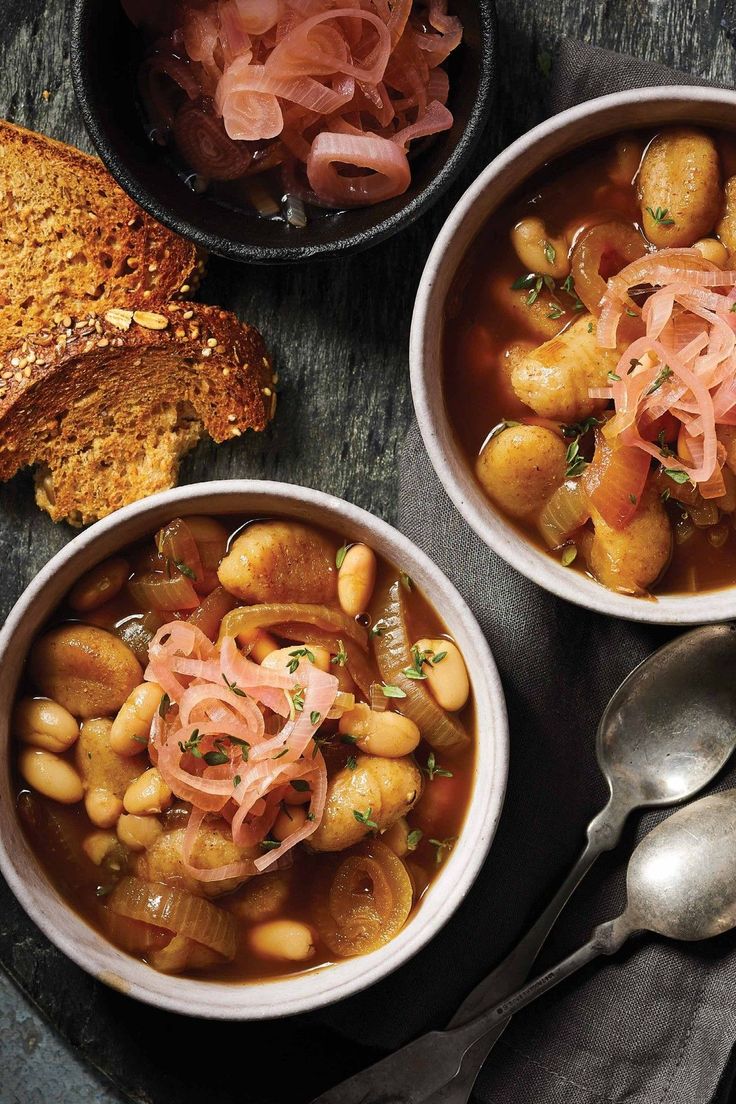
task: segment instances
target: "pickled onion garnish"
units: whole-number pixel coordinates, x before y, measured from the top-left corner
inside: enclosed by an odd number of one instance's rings
[[[454,118],[446,107],[450,88],[448,76],[440,67],[462,40],[462,23],[447,11],[447,0],[429,0],[420,7],[411,0],[182,0],[174,7],[179,25],[153,41],[146,82],[153,87],[146,99],[154,102],[153,118],[169,131],[176,125],[177,144],[185,161],[202,176],[221,180],[240,179],[274,163],[261,155],[276,138],[280,139],[283,184],[301,180],[297,193],[321,206],[343,207],[376,203],[404,192],[412,175],[404,155],[412,142],[450,129]],[[237,160],[218,144],[217,132],[198,126],[196,136],[186,137],[195,117],[180,104],[182,89],[200,112],[214,116],[234,143],[258,143],[248,151],[248,166],[235,177]],[[129,0],[133,20],[141,23],[140,4]],[[347,134],[359,143],[351,148],[333,139]],[[210,159],[226,169],[208,173],[203,168]],[[336,149],[344,154],[342,160],[332,156]],[[391,152],[385,142],[400,148]]]
[[[598,330],[599,345],[615,348],[619,323],[625,315],[636,315],[642,332],[622,353],[610,391],[616,412],[602,431],[609,443],[636,448],[656,460],[678,480],[690,479],[704,498],[717,498],[726,492],[722,472],[726,450],[718,440],[719,427],[736,423],[736,271],[723,271],[693,249],[663,250],[635,261],[607,281]],[[651,427],[666,415],[678,432],[663,429],[653,441]],[[641,306],[641,294],[630,295],[634,288],[648,297]]]
[[[252,150],[243,143],[234,142],[226,133],[221,120],[204,110],[199,104],[187,103],[179,111],[175,119],[173,131],[175,142],[187,164],[197,173],[210,180],[228,181],[243,176],[252,162]]]
[[[215,646],[195,625],[175,620],[161,627],[151,643],[145,679],[159,683],[166,695],[151,727],[151,746],[158,769],[174,794],[193,805],[184,841],[184,870],[204,882],[249,876],[267,869],[318,828],[323,814],[327,783],[325,762],[315,742],[316,733],[333,706],[338,690],[338,678],[318,669],[304,656],[295,655],[299,663],[294,672],[263,668],[240,653],[232,635]],[[198,830],[207,815],[218,815],[230,824],[233,841],[240,848],[258,847],[265,842],[290,786],[297,782],[310,790],[309,816],[305,823],[275,846],[268,842],[265,853],[211,869],[196,868],[191,862]],[[276,734],[267,734],[264,716],[268,710],[285,720]]]
[[[322,132],[314,139],[307,164],[307,175],[311,186],[317,194],[339,208],[368,205],[402,194],[410,184],[411,172],[406,154],[401,146],[387,139],[369,135],[353,136]],[[338,165],[359,171],[348,175],[338,170]],[[369,174],[360,174],[365,169],[371,170]]]

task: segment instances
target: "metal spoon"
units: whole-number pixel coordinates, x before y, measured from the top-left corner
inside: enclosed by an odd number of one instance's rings
[[[600,955],[614,954],[634,932],[652,932],[675,939],[691,941],[709,938],[736,927],[736,789],[705,797],[667,818],[639,843],[629,862],[627,873],[627,907],[620,916],[596,927],[590,940],[557,965],[529,983],[500,1004],[458,1027],[429,1033],[317,1099],[319,1104],[420,1104],[454,1077],[466,1052],[497,1023],[511,1015]],[[397,1057],[407,1073],[401,1093],[395,1090],[394,1078]]]
[[[628,814],[637,807],[672,804],[690,798],[715,777],[729,757],[736,743],[736,695],[729,689],[730,679],[723,676],[736,664],[736,628],[716,624],[689,632],[654,653],[627,677],[610,700],[597,731],[598,762],[609,784],[610,798],[605,808],[590,822],[586,847],[561,888],[526,936],[498,967],[472,991],[450,1023],[452,1029],[508,996],[526,977],[557,916],[595,859],[618,842]],[[440,1086],[430,1104],[460,1104],[467,1099],[481,1065],[508,1022],[508,1017],[494,1023],[486,1038],[476,1040],[452,1085]],[[414,1071],[408,1070],[399,1052],[383,1061],[385,1101],[416,1100]],[[315,1104],[368,1104],[369,1084],[361,1080],[370,1070],[323,1094]]]
[[[642,662],[621,684],[609,702],[598,726],[596,748],[599,766],[609,785],[610,801],[588,826],[586,846],[562,885],[536,922],[508,956],[471,992],[448,1024],[453,1028],[505,998],[525,980],[558,915],[599,855],[617,845],[627,817],[635,808],[675,804],[694,796],[720,772],[736,745],[736,696],[724,674],[736,665],[736,626],[711,625],[688,632],[667,644]],[[506,1018],[468,1052],[455,1079],[424,1104],[465,1104],[489,1051],[508,1025]]]
[[[397,1053],[409,1074],[411,1087],[399,1094],[393,1090],[394,1055],[319,1098],[319,1104],[353,1104],[418,1104],[453,1078],[467,1052],[493,1025],[511,1015],[600,955],[613,955],[634,932],[653,932],[675,939],[691,941],[709,938],[736,927],[736,789],[705,797],[672,815],[642,840],[631,857],[627,872],[627,907],[620,916],[597,927],[590,940],[571,955],[494,1008],[456,1028],[428,1033]]]

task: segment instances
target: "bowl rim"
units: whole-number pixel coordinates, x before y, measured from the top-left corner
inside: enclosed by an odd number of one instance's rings
[[[8,850],[9,832],[0,831],[0,870],[27,914],[56,946],[86,972],[116,989],[154,1006],[189,1015],[232,1020],[263,1019],[295,1014],[330,1004],[372,985],[411,958],[442,928],[469,891],[491,846],[502,810],[508,772],[509,738],[504,693],[491,651],[471,611],[452,584],[422,550],[392,526],[359,507],[328,494],[292,484],[253,480],[227,480],[183,486],[155,495],[117,511],[78,535],[54,556],[23,591],[0,632],[0,700],[7,703],[0,717],[0,787],[0,826],[18,822],[12,791],[7,722],[29,643],[69,586],[86,570],[176,511],[205,513],[208,499],[217,502],[213,514],[255,513],[262,502],[264,511],[316,520],[357,540],[373,535],[383,554],[405,564],[434,604],[452,615],[445,620],[472,658],[470,668],[478,725],[474,783],[463,829],[440,874],[416,914],[396,938],[376,952],[312,971],[266,982],[238,983],[197,980],[161,974],[121,951],[89,925],[53,888],[18,827],[24,857]],[[25,620],[27,643],[12,649]],[[54,579],[57,585],[50,599],[47,589]]]
[[[274,246],[246,245],[211,232],[179,215],[167,204],[155,198],[110,146],[101,112],[92,91],[85,51],[81,47],[93,0],[74,0],[72,12],[70,60],[72,80],[78,105],[87,131],[98,154],[116,181],[150,216],[207,251],[235,261],[260,264],[296,263],[314,259],[324,260],[359,252],[381,242],[412,224],[442,197],[465,166],[486,126],[495,92],[498,26],[495,0],[477,0],[481,30],[480,68],[477,92],[465,126],[449,156],[436,176],[401,209],[375,223],[371,228],[325,244],[306,246]]]
[[[614,593],[586,575],[565,568],[544,551],[533,546],[483,495],[457,444],[443,403],[432,396],[437,372],[441,370],[441,356],[436,356],[428,331],[432,318],[442,317],[445,289],[467,251],[468,245],[455,257],[450,249],[467,220],[477,219],[487,190],[498,179],[511,172],[519,159],[542,147],[545,156],[535,164],[537,168],[579,144],[565,141],[581,123],[590,127],[595,120],[634,104],[711,105],[736,109],[736,91],[705,86],[659,85],[626,90],[591,99],[552,116],[522,135],[491,161],[461,197],[440,231],[422,273],[413,311],[410,339],[410,374],[413,403],[420,431],[436,475],[463,518],[488,547],[530,580],[558,597],[595,612],[637,622],[667,625],[701,624],[736,617],[736,586],[690,595],[663,595],[650,600]],[[627,128],[621,124],[601,129],[600,135]],[[483,214],[480,226],[495,208],[495,201]],[[597,133],[581,139],[580,145],[597,137]],[[557,149],[549,148],[556,139]],[[516,181],[510,191],[521,185]]]

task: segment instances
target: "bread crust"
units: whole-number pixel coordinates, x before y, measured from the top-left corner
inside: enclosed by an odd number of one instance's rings
[[[8,480],[22,467],[38,463],[52,475],[52,487],[41,487],[36,498],[55,520],[68,518],[82,525],[122,505],[174,484],[179,459],[206,431],[217,443],[238,436],[247,429],[264,430],[275,409],[275,377],[260,333],[222,309],[193,303],[174,302],[159,306],[155,312],[112,309],[99,316],[65,317],[61,322],[23,340],[0,355],[0,480]],[[156,456],[156,471],[145,470]]]
[[[170,231],[140,209],[114,181],[100,160],[75,148],[0,119],[0,267],[0,345],[12,343],[20,332],[44,326],[56,313],[79,315],[91,310],[101,312],[111,306],[153,307],[174,297],[194,294],[204,270],[204,255],[194,245]]]

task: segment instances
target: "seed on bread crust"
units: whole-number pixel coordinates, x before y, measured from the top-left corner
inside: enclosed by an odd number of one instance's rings
[[[115,309],[111,309],[105,313],[105,320],[112,325],[122,330],[128,330],[132,324],[133,318],[133,312],[129,310]]]
[[[158,330],[162,330],[167,328],[169,324],[169,320],[165,315],[147,311],[135,311],[132,316],[134,321],[139,325],[147,329]]]

